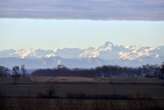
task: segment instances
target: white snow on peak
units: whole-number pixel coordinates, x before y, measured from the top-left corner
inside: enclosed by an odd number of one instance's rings
[[[110,60],[114,61],[117,60],[131,60],[129,61],[136,60],[143,60],[143,62],[145,58],[150,58],[150,60],[155,60],[153,59],[159,60],[162,58],[164,58],[164,46],[156,47],[157,48],[147,47],[137,47],[134,45],[127,46],[121,45],[115,45],[111,42],[105,42],[104,44],[97,47],[90,47],[86,49],[74,48],[68,48],[48,50],[49,49],[21,49],[15,50],[11,49],[5,50],[0,51],[0,58],[9,57],[18,57],[22,59],[29,58],[48,58],[57,57],[67,59],[82,59],[80,58],[95,59]]]
[[[112,42],[106,41],[108,42],[104,42],[106,43],[98,48],[102,51],[112,51],[112,49],[114,46]]]
[[[46,57],[44,58],[54,57],[55,56],[55,52],[53,50],[49,50],[37,49],[19,49],[15,51],[15,54],[21,58],[22,59],[28,58],[31,57],[39,58]]]
[[[20,49],[16,51],[16,53],[19,57],[23,59],[27,57],[32,56],[33,53],[34,55],[35,49]]]
[[[119,51],[120,59],[125,60],[134,60],[140,58],[148,57],[152,56],[156,56],[156,54],[152,52],[156,49],[155,48],[149,47],[142,47],[138,49],[136,48],[129,48],[129,51],[125,52],[120,52]]]
[[[90,48],[84,50],[80,55],[80,57],[85,58],[95,58],[99,57],[100,53],[100,50],[97,48],[90,47]]]

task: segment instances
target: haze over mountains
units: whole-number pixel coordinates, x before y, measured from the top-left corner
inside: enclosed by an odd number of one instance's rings
[[[155,48],[149,47],[141,47],[139,48],[135,46],[131,46],[115,45],[111,42],[107,42],[102,45],[98,47],[90,47],[85,49],[75,48],[67,48],[50,50],[40,49],[22,49],[16,50],[12,49],[2,50],[0,52],[0,65],[2,65],[10,68],[16,65],[20,65],[24,64],[27,68],[35,69],[40,68],[55,68],[57,65],[61,64],[67,66],[65,67],[74,68],[90,68],[98,66],[107,65],[115,65],[132,67],[141,66],[147,64],[161,64],[164,60],[164,46],[160,46]]]

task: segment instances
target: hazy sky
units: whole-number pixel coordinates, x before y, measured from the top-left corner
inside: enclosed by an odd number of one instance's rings
[[[164,0],[1,0],[0,5],[0,49],[7,49],[12,48],[16,49],[23,48],[40,48],[49,49],[58,48],[73,47],[86,48],[92,46],[98,46],[103,44],[104,42],[109,41],[113,42],[115,44],[131,45],[144,46],[151,46],[156,47],[164,44]]]
[[[57,20],[53,19],[49,20],[41,19],[8,19],[6,18],[2,19],[1,17],[0,22],[0,49],[7,49],[12,48],[16,49],[23,48],[36,48],[51,49],[58,48],[73,47],[77,47],[84,48],[92,46],[98,46],[102,44],[106,41],[110,41],[116,44],[130,45],[145,46],[151,46],[155,47],[164,44],[164,21],[112,21],[104,20],[106,21],[100,20]]]

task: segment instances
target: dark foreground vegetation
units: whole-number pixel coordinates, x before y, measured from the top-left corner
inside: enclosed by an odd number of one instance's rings
[[[141,80],[143,83],[133,83],[126,81],[129,83],[117,83],[120,82],[117,78],[117,82],[107,83],[109,82],[86,82],[88,83],[82,82],[73,82],[69,83],[65,82],[60,82],[34,83],[36,82],[28,83],[4,83],[0,84],[0,110],[164,110],[164,81],[152,80],[149,82],[145,82]]]
[[[2,110],[163,110],[163,108],[161,107],[163,104],[164,103],[160,101],[146,100],[86,100],[68,99],[40,99],[20,98],[11,98],[4,101],[0,101],[1,109]],[[3,104],[5,105],[2,105]]]
[[[27,74],[27,71],[23,65],[20,67],[16,66],[11,70],[5,67],[0,66],[0,110],[163,110],[164,108],[164,63],[160,66],[154,65],[146,65],[142,67],[136,68],[131,68],[115,66],[105,66],[99,67],[92,69],[70,69],[60,65],[56,68],[52,69],[40,69],[35,71],[30,74]],[[73,77],[84,77],[92,79],[87,82],[82,82],[78,81],[72,82],[63,81],[55,82],[56,78],[60,76],[70,77],[69,81]],[[47,76],[55,79],[50,82],[41,82],[41,78],[46,79]],[[35,77],[39,77],[39,81],[35,81]]]

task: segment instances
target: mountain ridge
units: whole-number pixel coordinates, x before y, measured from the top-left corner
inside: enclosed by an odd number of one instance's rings
[[[161,64],[164,60],[164,46],[160,46],[155,48],[149,47],[148,46],[142,47],[139,48],[135,46],[131,46],[115,45],[111,42],[105,42],[104,44],[97,47],[90,47],[85,49],[75,48],[52,49],[20,49],[16,50],[12,49],[6,50],[1,50],[0,53],[0,65],[2,65],[10,67],[16,65],[24,64],[28,66],[28,67],[41,68],[51,68],[57,66],[59,63],[72,68],[77,68],[75,67],[82,68],[91,68],[96,66],[109,65],[130,66],[134,67],[139,66],[146,64]]]

